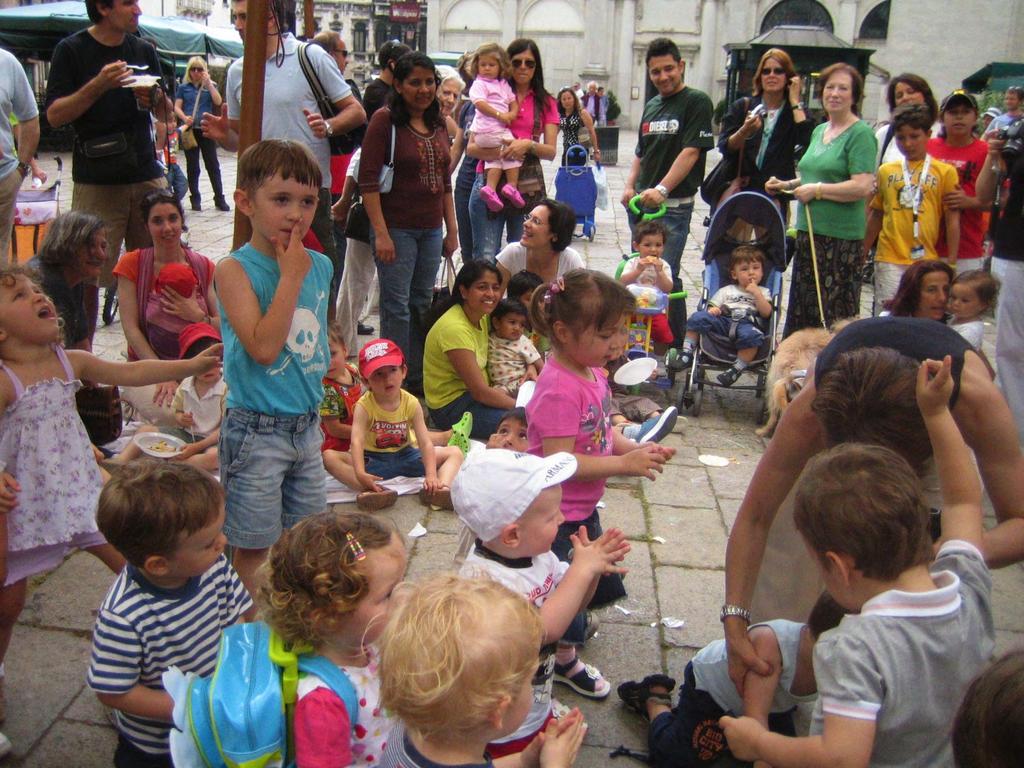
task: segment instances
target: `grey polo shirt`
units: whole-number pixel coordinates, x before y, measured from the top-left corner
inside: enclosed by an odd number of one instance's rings
[[[991,577],[980,551],[966,541],[946,541],[930,569],[938,589],[920,594],[889,590],[864,603],[860,615],[847,615],[838,627],[821,635],[814,652],[814,666],[819,695],[811,727],[811,735],[822,734],[825,716],[843,717],[876,722],[876,730],[870,766],[934,768],[953,765],[950,737],[951,724],[966,687],[991,659],[994,648],[994,629],[990,603]]]
[[[307,122],[303,109],[319,113],[319,108],[299,63],[297,54],[299,43],[291,34],[284,36],[284,62],[279,68],[275,56],[266,61],[265,75],[262,135],[264,139],[290,139],[303,142],[312,150],[323,175],[322,188],[331,188],[330,149],[328,139],[315,137]],[[344,80],[336,63],[326,51],[317,45],[309,45],[307,49],[310,60],[329,99],[335,103],[351,94],[351,88]],[[229,68],[226,82],[228,113],[229,119],[240,119],[241,106],[243,59],[238,59]]]

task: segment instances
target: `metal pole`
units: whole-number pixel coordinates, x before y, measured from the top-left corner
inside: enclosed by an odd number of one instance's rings
[[[315,36],[316,32],[314,14],[314,5],[313,0],[303,0],[304,30],[304,35],[308,40]]]
[[[251,0],[247,5],[248,14],[244,39],[243,77],[239,134],[239,156],[247,147],[261,140],[267,41],[268,0]],[[251,225],[249,219],[235,207],[233,249],[238,249],[251,238]]]

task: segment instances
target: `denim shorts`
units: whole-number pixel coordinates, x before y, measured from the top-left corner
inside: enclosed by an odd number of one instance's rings
[[[390,479],[398,476],[413,477],[423,477],[425,473],[422,457],[419,448],[408,445],[396,452],[364,451],[365,468],[367,473],[379,476],[383,479]]]
[[[273,546],[284,528],[289,528],[306,516],[326,509],[325,476],[320,449],[322,439],[317,412],[279,417],[234,407],[227,411],[222,423],[219,446],[221,478],[226,494],[226,517],[224,532],[231,545],[246,549],[261,549]]]

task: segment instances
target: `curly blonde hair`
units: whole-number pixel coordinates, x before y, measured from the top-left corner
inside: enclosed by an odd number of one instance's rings
[[[388,520],[361,513],[343,513],[323,512],[308,517],[283,534],[271,549],[267,561],[262,567],[262,577],[257,596],[264,620],[290,645],[320,645],[325,639],[323,631],[332,619],[352,612],[367,593],[369,581],[359,564],[358,553],[389,547],[397,531]]]
[[[424,738],[443,736],[445,741],[457,740],[482,728],[505,696],[514,698],[537,670],[542,639],[542,627],[538,611],[523,597],[492,579],[464,579],[451,575],[440,575],[415,584],[405,585],[398,606],[380,639],[381,699],[383,706]]]

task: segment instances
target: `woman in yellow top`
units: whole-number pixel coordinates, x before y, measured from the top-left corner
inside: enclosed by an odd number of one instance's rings
[[[426,338],[423,366],[425,396],[432,420],[438,429],[449,429],[468,411],[473,415],[472,437],[485,440],[494,433],[503,414],[515,406],[515,400],[505,392],[491,385],[487,374],[489,317],[503,294],[502,278],[496,267],[486,262],[472,260],[464,265],[457,275],[450,300],[440,307]]]

